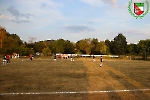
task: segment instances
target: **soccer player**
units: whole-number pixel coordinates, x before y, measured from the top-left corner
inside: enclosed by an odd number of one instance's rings
[[[102,67],[102,55],[100,58],[100,67]]]
[[[56,61],[56,54],[54,54],[54,61]]]
[[[7,64],[10,63],[10,55],[8,54],[6,55],[7,63]]]
[[[31,53],[29,56],[29,57],[32,62],[32,60],[33,57]]]
[[[95,57],[93,53],[93,61],[95,61]]]
[[[3,60],[3,65],[6,65],[6,55],[4,53]]]
[[[71,54],[71,61],[74,61],[74,55]]]
[[[75,56],[73,54],[72,59],[73,62],[75,57]]]

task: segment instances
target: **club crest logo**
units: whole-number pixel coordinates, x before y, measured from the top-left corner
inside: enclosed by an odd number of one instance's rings
[[[128,10],[131,15],[137,19],[139,17],[142,19],[149,11],[149,4],[147,0],[145,0],[145,3],[141,2],[134,2],[133,4],[132,0],[130,0],[128,6]],[[131,9],[132,6],[133,9]],[[145,8],[146,8],[146,9],[145,10]]]

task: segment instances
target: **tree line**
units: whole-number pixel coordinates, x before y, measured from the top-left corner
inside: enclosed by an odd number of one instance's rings
[[[107,39],[104,41],[98,41],[98,39],[96,38],[92,38],[82,39],[78,41],[75,43],[68,40],[61,39],[53,40],[49,40],[34,42],[26,43],[28,42],[23,42],[17,34],[11,34],[8,32],[7,32],[5,28],[1,27],[0,28],[0,54],[9,53],[7,54],[18,53],[22,56],[26,56],[30,54],[34,54],[37,52],[41,53],[46,56],[46,55],[50,55],[54,53],[58,53],[71,54],[75,53],[80,54],[102,54],[109,55],[107,54],[116,55],[140,55],[147,58],[146,56],[148,56],[150,52],[150,39],[142,40],[138,41],[140,42],[136,44],[128,44],[125,36],[121,33],[118,34],[113,40],[109,40]]]

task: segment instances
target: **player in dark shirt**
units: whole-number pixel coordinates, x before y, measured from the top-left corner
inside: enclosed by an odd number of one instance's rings
[[[56,59],[56,54],[54,54],[54,62]]]
[[[100,58],[100,67],[102,67],[102,55]]]

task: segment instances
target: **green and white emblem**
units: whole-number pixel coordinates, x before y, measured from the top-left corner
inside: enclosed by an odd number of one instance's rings
[[[130,0],[128,6],[128,10],[131,15],[137,19],[139,17],[142,19],[149,11],[149,4],[147,0],[144,1],[147,3],[139,2],[134,2],[133,4],[132,0]],[[132,11],[131,9],[131,4],[133,7]],[[146,8],[146,9],[143,8],[147,7]]]

